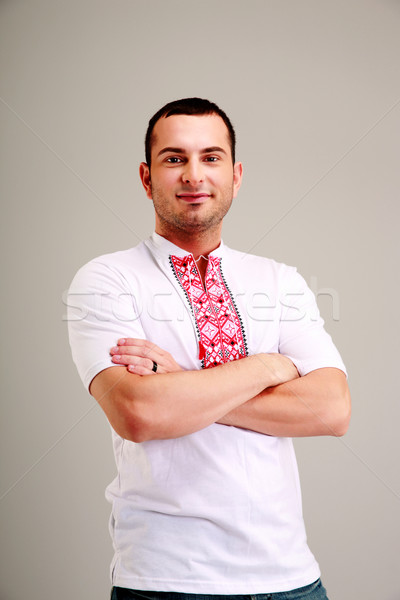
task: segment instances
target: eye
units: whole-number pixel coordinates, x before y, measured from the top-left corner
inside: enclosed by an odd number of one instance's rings
[[[204,160],[207,162],[217,162],[219,159],[219,157],[215,156],[206,156]]]
[[[181,158],[176,156],[171,156],[166,159],[166,162],[170,164],[178,164],[182,162],[183,162]]]

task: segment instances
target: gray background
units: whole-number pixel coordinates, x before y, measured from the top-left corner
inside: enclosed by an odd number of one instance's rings
[[[349,432],[343,439],[325,438],[296,440],[310,547],[318,557],[331,600],[396,600],[400,599],[399,567],[400,509],[399,456],[399,296],[398,272],[400,76],[400,2],[396,0],[306,0],[100,1],[2,0],[1,9],[1,71],[0,110],[2,126],[2,318],[1,515],[0,600],[94,599],[109,597],[108,566],[112,554],[107,528],[109,509],[102,492],[115,473],[108,425],[99,408],[82,387],[70,357],[62,297],[78,267],[95,255],[133,246],[153,229],[152,205],[140,187],[137,167],[143,156],[143,138],[148,119],[163,103],[182,96],[211,97],[227,111],[236,126],[245,173],[244,184],[224,227],[224,239],[229,245],[296,265],[317,293],[321,311],[347,365],[353,399],[353,421]]]

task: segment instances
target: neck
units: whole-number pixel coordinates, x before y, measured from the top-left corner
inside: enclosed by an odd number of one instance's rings
[[[191,232],[171,231],[167,231],[163,228],[156,226],[155,232],[160,235],[175,245],[192,254],[196,260],[201,256],[206,257],[214,250],[219,247],[221,240],[221,228],[217,231],[207,231],[195,234]]]

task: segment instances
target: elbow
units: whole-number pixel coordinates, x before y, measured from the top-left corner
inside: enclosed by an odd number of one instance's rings
[[[141,410],[133,404],[126,411],[123,417],[123,422],[120,431],[116,431],[122,438],[132,442],[139,443],[149,441],[156,438],[155,432],[154,423],[146,413],[146,411]]]
[[[132,442],[139,443],[155,439],[155,425],[154,418],[151,418],[151,402],[146,402],[130,393],[129,395],[117,395],[114,399],[114,405],[116,409],[111,416],[109,414],[109,420],[112,427],[117,434],[124,439]]]
[[[126,378],[120,368],[106,369],[92,380],[90,390],[91,394],[95,397],[106,416],[113,430],[121,437],[126,440],[138,443],[154,439],[160,427],[159,418],[154,418],[160,411],[155,411],[155,402],[157,397],[154,391],[154,386],[148,385],[151,378],[130,374]]]
[[[332,415],[331,430],[331,434],[336,437],[340,437],[344,436],[347,432],[349,427],[351,415],[351,402],[350,393],[346,383],[346,388],[339,396],[334,403],[335,406],[334,415]]]
[[[337,419],[332,428],[332,432],[331,432],[334,437],[340,437],[344,436],[347,432],[349,427],[350,419],[350,415],[344,415],[341,419]]]
[[[149,430],[137,419],[133,418],[130,414],[124,421],[123,425],[117,433],[124,439],[133,442],[137,443],[141,443],[153,439],[153,438]]]

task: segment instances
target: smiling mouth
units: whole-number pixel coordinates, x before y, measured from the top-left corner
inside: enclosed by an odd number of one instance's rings
[[[183,193],[181,194],[177,194],[177,198],[178,198],[188,203],[192,204],[196,204],[205,202],[209,197],[210,199],[210,194],[204,193]]]

